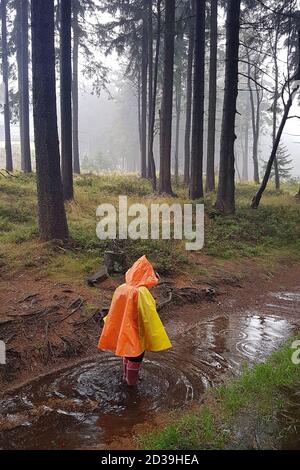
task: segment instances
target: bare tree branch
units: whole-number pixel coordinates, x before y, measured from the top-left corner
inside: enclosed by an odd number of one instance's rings
[[[265,87],[265,86],[258,82],[252,77],[248,75],[241,72],[239,72],[239,75],[243,76],[248,79],[249,79],[255,83],[261,88],[268,92],[269,93],[273,93],[273,91]]]

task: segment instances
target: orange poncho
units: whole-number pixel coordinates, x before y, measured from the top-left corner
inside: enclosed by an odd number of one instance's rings
[[[171,344],[156,310],[155,301],[148,289],[156,285],[158,281],[152,266],[145,256],[141,256],[127,272],[125,278],[126,282],[117,288],[113,296],[109,312],[105,320],[105,324],[98,345],[98,349],[105,349],[113,351],[117,356],[136,357],[146,350],[151,351],[158,351],[170,348]]]

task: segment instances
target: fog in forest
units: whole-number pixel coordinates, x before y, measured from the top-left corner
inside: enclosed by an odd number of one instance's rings
[[[89,91],[89,83],[81,83],[79,99],[79,134],[80,156],[83,171],[119,170],[132,171],[139,171],[140,158],[137,111],[137,96],[130,83],[120,71],[119,90],[109,84],[110,93],[104,90],[97,96]],[[300,176],[300,136],[299,121],[295,119],[288,122],[285,129],[282,140],[287,147],[292,161],[292,174],[295,178]],[[267,128],[262,136],[260,144],[260,158],[266,160],[269,156],[271,145],[271,128]],[[184,124],[185,116],[183,111],[180,129],[180,151],[181,171],[183,162]],[[15,152],[19,155],[19,128],[16,124],[12,129],[12,139],[15,146]],[[156,133],[155,144],[155,159],[158,164],[159,156],[158,137]],[[240,171],[241,161],[241,152],[239,148],[236,155]],[[220,122],[221,108],[217,125],[217,140],[220,133]],[[0,167],[4,167],[5,155],[1,151]],[[300,106],[295,102],[291,113],[295,114]],[[0,132],[3,132],[3,115],[0,114]],[[253,164],[249,158],[249,174],[253,173]],[[118,62],[114,59],[116,68]],[[251,142],[250,144],[250,156],[251,158]]]
[[[126,66],[130,58],[126,47],[124,54],[119,55],[113,50],[107,55],[105,46],[100,44],[99,48],[91,47],[90,52],[105,69],[105,83],[99,85],[97,78],[97,93],[93,92],[94,76],[87,78],[80,64],[90,59],[84,57],[85,50],[79,47],[79,89],[78,134],[80,164],[83,172],[98,172],[109,170],[140,172],[141,149],[138,118],[138,94],[136,80],[126,74]],[[239,77],[239,92],[237,104],[238,114],[236,124],[237,140],[235,146],[236,170],[236,179],[240,180],[243,170],[243,138],[240,131],[248,119],[249,133],[248,165],[249,181],[253,176],[253,166],[252,153],[253,149],[250,105],[247,78]],[[218,20],[222,31],[219,35],[218,48],[218,60],[217,85],[217,101],[215,171],[218,175],[219,157],[219,145],[222,116],[224,81],[224,68],[223,63],[225,44],[224,38],[225,18],[224,9],[219,7]],[[265,163],[269,157],[272,145],[272,115],[270,102],[272,95],[264,92],[258,149],[259,166],[262,173]],[[179,141],[179,173],[183,176],[184,158],[184,144],[186,113],[186,61],[187,49],[187,38],[184,38],[184,43],[180,50],[175,40],[175,60],[183,61],[181,84],[182,97],[180,108]],[[290,176],[300,177],[300,162],[299,155],[300,135],[298,119],[289,119],[286,124],[281,141],[291,162],[290,167]],[[16,109],[11,124],[12,143],[16,169],[20,168],[20,144],[18,114]],[[204,169],[206,165],[206,153],[208,105],[209,55],[209,40],[207,40],[206,51],[204,129]],[[159,171],[159,115],[161,95],[161,83],[159,83],[157,110],[155,121],[154,155],[157,171]],[[284,82],[287,73],[286,52],[281,41],[279,47],[279,67],[280,85]],[[273,66],[269,58],[264,58],[264,64],[260,66],[267,72],[261,81],[272,89],[272,79]],[[0,168],[5,166],[3,111],[0,115]],[[176,143],[176,97],[174,95],[172,133],[172,169],[174,166],[174,158]],[[121,20],[118,12],[114,15],[108,12],[98,13],[97,22],[104,25],[110,22]],[[16,74],[12,72],[10,87],[16,103],[17,85]],[[87,11],[82,25],[96,24],[93,15]],[[32,101],[30,96],[30,137],[33,143]],[[291,115],[299,114],[299,100],[297,97],[291,110]],[[12,26],[15,20],[15,15],[13,11],[7,23]],[[15,51],[9,58],[11,68],[16,58]],[[56,70],[57,87],[59,96],[59,71]],[[57,95],[58,118],[60,117],[59,100]],[[239,69],[243,69],[244,65],[240,62]],[[207,37],[209,31],[207,26]]]
[[[95,158],[100,157],[105,163],[104,169],[113,168],[132,171],[139,169],[139,144],[137,110],[137,97],[126,77],[122,77],[121,86],[119,92],[112,90],[112,99],[104,90],[99,98],[85,90],[80,93],[79,133],[80,149],[81,160],[84,161],[86,157],[96,163]],[[295,177],[300,177],[300,135],[299,120],[289,120],[285,128],[282,141],[287,146],[290,157],[293,161],[291,174]],[[267,127],[262,135],[259,150],[261,160],[267,160],[269,156],[272,142],[271,127]],[[181,172],[183,163],[184,125],[185,115],[183,111],[180,129],[180,150]],[[220,126],[221,106],[219,112],[219,119],[216,124],[217,139],[216,144],[218,150],[218,139],[220,135]],[[238,165],[241,173],[242,159],[241,151],[238,147],[236,154]],[[158,136],[156,135],[155,161],[159,164],[159,157]],[[251,141],[250,143],[249,174],[253,174],[253,167],[251,159]],[[299,106],[296,101],[290,114],[299,113]],[[175,145],[173,141],[173,154]],[[132,165],[135,161],[136,166]]]

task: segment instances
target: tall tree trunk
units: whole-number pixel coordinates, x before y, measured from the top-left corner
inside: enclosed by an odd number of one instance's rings
[[[207,149],[206,187],[207,192],[215,190],[215,172],[214,168],[215,164],[215,137],[216,115],[217,84],[217,54],[218,32],[217,28],[218,20],[218,0],[211,0],[210,29],[210,60],[209,83],[209,99],[208,122]]]
[[[13,171],[12,150],[11,143],[10,120],[9,92],[8,85],[8,56],[7,33],[7,25],[6,21],[7,15],[7,0],[1,0],[1,7],[2,29],[2,67],[4,87],[5,102],[4,105],[4,117],[5,139],[6,165],[6,171]]]
[[[255,183],[259,184],[260,181],[259,176],[258,153],[258,130],[256,127],[256,115],[254,99],[252,85],[251,87],[250,72],[250,57],[248,53],[248,85],[250,93],[251,116],[252,127],[253,143],[253,147],[252,154],[253,158],[254,178]]]
[[[249,122],[247,114],[245,117],[245,140],[243,158],[243,165],[242,178],[244,181],[248,181],[248,165],[249,145]],[[247,102],[248,104],[248,99]]]
[[[141,115],[141,144],[142,148],[141,161],[141,174],[142,178],[147,178],[147,83],[148,61],[148,53],[147,22],[147,5],[148,1],[144,0],[143,12],[142,41],[142,59],[141,88],[142,86],[141,95],[141,108],[142,106]]]
[[[274,76],[275,82],[274,92],[273,111],[272,134],[272,143],[274,147],[276,137],[277,125],[277,117],[278,97],[279,79],[279,75],[277,55],[278,33],[278,26],[276,32],[274,43],[274,49],[273,56],[275,72]],[[277,157],[275,156],[274,162],[275,184],[276,189],[280,191],[280,181],[278,165]]]
[[[137,95],[138,115],[138,130],[139,138],[140,154],[142,157],[142,142],[141,123],[141,74],[139,69],[138,73],[137,90]]]
[[[190,162],[191,154],[190,156],[191,138],[191,129],[192,107],[192,99],[193,77],[193,68],[194,46],[195,25],[194,16],[194,1],[192,1],[192,8],[190,8],[191,16],[189,20],[189,34],[188,57],[187,69],[186,88],[186,116],[185,131],[184,154],[184,181],[185,185],[189,185],[190,177]]]
[[[176,183],[178,183],[179,175],[179,143],[180,125],[181,113],[182,91],[182,75],[181,70],[179,73],[177,86],[176,87],[176,121],[175,142],[175,146],[174,165],[174,169],[175,179]]]
[[[78,127],[79,119],[78,90],[78,65],[79,43],[78,11],[79,7],[78,0],[72,0],[73,19],[72,23],[73,29],[73,68],[72,75],[73,73],[72,85],[72,100],[73,110],[72,117],[73,149],[73,172],[80,175],[79,141],[79,125]]]
[[[160,141],[160,164],[159,187],[160,193],[172,194],[171,177],[171,152],[172,130],[173,87],[174,75],[174,43],[175,21],[175,0],[165,0],[165,32],[164,45],[165,47],[163,73],[163,88],[161,110]]]
[[[182,72],[183,74],[182,66],[183,44],[183,37],[182,24],[179,23],[177,30],[177,36],[175,46],[176,67],[175,68],[175,102],[176,118],[175,141],[174,164],[174,174],[176,183],[178,183],[179,175],[179,148],[180,126],[181,113],[182,99]]]
[[[19,100],[20,118],[20,138],[21,160],[21,168],[25,173],[29,173],[32,171],[31,162],[30,139],[29,116],[29,90],[28,67],[29,58],[28,43],[28,0],[24,0],[16,3],[18,28],[17,35],[17,53],[18,75]]]
[[[153,102],[153,28],[152,13],[153,4],[152,0],[148,0],[148,27],[147,31],[148,47],[148,154],[147,175],[148,179],[152,177],[152,170],[151,151],[150,147],[151,143],[151,137],[150,135],[151,131],[151,127],[153,108],[152,110]]]
[[[32,69],[33,91],[33,110],[35,141],[38,205],[38,214],[40,235],[43,240],[64,239],[68,237],[68,231],[63,201],[63,195],[60,172],[59,144],[58,139],[56,101],[55,78],[54,22],[54,0],[31,0],[32,46]]]
[[[255,156],[255,160],[257,163],[257,168],[258,166],[258,158],[259,148],[260,130],[261,130],[260,125],[261,114],[260,109],[261,108],[262,96],[260,96],[260,92],[259,87],[256,83],[256,133],[255,150],[254,154]]]
[[[61,148],[62,170],[63,196],[65,200],[69,200],[73,199],[73,170],[72,147],[72,80],[71,47],[71,0],[60,0],[60,92],[61,114]]]
[[[238,165],[237,159],[235,159],[235,170],[236,170],[239,182],[240,182],[242,181]]]
[[[23,171],[24,162],[23,159],[23,128],[22,117],[23,119],[22,112],[22,77],[22,22],[21,3],[19,0],[16,4],[16,48],[17,70],[18,87],[19,99],[19,121],[20,143],[20,160],[21,170]]]
[[[258,88],[256,88],[256,110],[255,105],[254,99],[253,92],[250,84],[250,95],[252,114],[253,138],[253,153],[254,175],[254,179],[256,183],[259,183],[259,174],[258,153],[259,146],[260,128],[260,107],[261,103]]]
[[[216,209],[221,213],[226,214],[234,213],[235,209],[235,175],[234,164],[235,160],[234,153],[234,143],[236,138],[235,131],[235,126],[236,104],[238,92],[238,64],[240,17],[240,0],[228,0],[228,6],[226,24],[226,39],[227,37],[226,52],[225,87],[224,94],[223,112],[221,136],[219,181],[216,205]]]
[[[157,88],[158,76],[159,57],[160,49],[161,23],[161,0],[157,0],[157,27],[156,48],[155,53],[153,85],[151,112],[149,131],[149,146],[148,150],[149,154],[149,161],[151,168],[151,175],[153,191],[157,190],[156,170],[153,151],[154,135],[154,130],[156,107]],[[152,12],[152,0],[151,2],[151,14]],[[152,50],[152,44],[153,38],[152,36],[151,45]],[[151,16],[151,26],[152,24],[152,14]],[[150,57],[151,52],[150,50],[149,57]],[[149,24],[150,20],[149,18]],[[150,30],[150,24],[149,25]]]
[[[204,115],[204,83],[205,61],[205,0],[197,0],[195,7],[196,24],[195,29],[195,44],[194,61],[193,102],[192,139],[191,162],[190,191],[190,195],[191,199],[197,199],[203,197],[203,137]]]
[[[28,22],[29,18],[28,9],[28,0],[23,0],[21,3],[21,23],[22,45],[22,85],[21,89],[22,97],[22,106],[21,110],[22,118],[22,135],[23,149],[21,149],[23,168],[22,168],[25,173],[29,173],[32,171],[31,162],[30,139],[29,97],[29,85],[28,68],[29,58],[28,43],[29,45],[28,36]]]

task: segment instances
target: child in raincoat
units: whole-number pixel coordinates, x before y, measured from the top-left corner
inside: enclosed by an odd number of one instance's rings
[[[156,304],[154,299],[148,289],[154,286],[158,283],[158,279],[151,264],[145,256],[141,256],[126,273],[125,278],[126,282],[118,287],[114,293],[109,312],[105,319],[105,323],[98,344],[98,348],[112,351],[118,356],[123,357],[123,375],[128,385],[137,385],[139,378],[139,371],[141,366],[145,351],[160,351],[170,348],[171,344],[163,325],[156,310]]]

